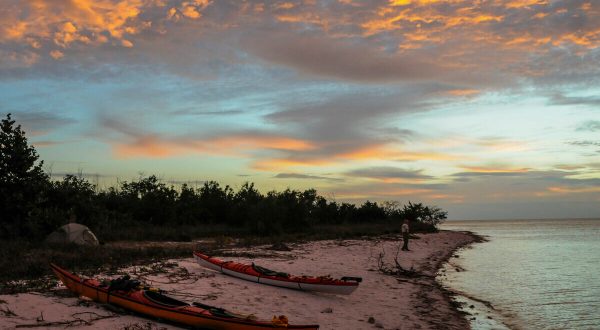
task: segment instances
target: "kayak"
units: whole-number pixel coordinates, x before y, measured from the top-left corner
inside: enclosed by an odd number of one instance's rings
[[[236,314],[224,309],[199,303],[188,304],[163,294],[158,290],[141,286],[139,282],[124,278],[120,278],[109,283],[95,279],[83,279],[53,264],[49,264],[53,271],[66,287],[76,294],[90,298],[101,303],[109,303],[134,312],[184,325],[206,329],[233,330],[293,329],[302,330],[313,330],[318,329],[320,325],[296,325],[288,324],[285,316],[274,317],[272,321],[260,321],[247,316]]]
[[[320,276],[316,277],[310,276],[296,276],[281,272],[270,270],[254,264],[245,264],[232,261],[226,261],[194,251],[195,260],[202,266],[231,276],[258,283],[287,288],[302,290],[338,294],[351,294],[358,286],[362,279],[359,277],[343,277],[339,279],[332,278],[328,276]]]

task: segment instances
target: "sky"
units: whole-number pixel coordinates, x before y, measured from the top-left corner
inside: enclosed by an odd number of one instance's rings
[[[361,204],[365,201],[421,202],[447,210],[449,219],[487,219],[600,217],[600,2],[595,0],[483,0],[479,1],[395,0],[386,1],[336,0],[269,1],[247,0],[3,0],[0,9],[0,115],[10,114],[22,126],[44,163],[44,168],[57,180],[66,174],[82,175],[102,189],[153,174],[167,184],[199,186],[210,179],[237,189],[246,182],[253,182],[260,191],[313,188],[328,200]]]

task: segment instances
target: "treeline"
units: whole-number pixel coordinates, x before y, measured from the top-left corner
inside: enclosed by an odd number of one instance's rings
[[[83,177],[67,175],[60,181],[53,181],[42,169],[43,164],[33,147],[29,146],[24,132],[9,116],[1,122],[0,143],[0,239],[17,238],[39,239],[71,220],[87,225],[94,231],[108,234],[104,237],[124,238],[113,234],[121,230],[128,231],[132,228],[140,228],[140,232],[147,232],[151,229],[164,233],[179,229],[181,239],[191,238],[184,228],[222,228],[242,234],[261,235],[274,235],[309,231],[323,225],[338,225],[371,224],[385,222],[399,225],[402,219],[408,218],[411,222],[413,230],[434,231],[439,223],[446,219],[446,212],[438,208],[410,202],[402,206],[395,202],[376,203],[368,201],[359,206],[327,200],[312,189],[301,191],[289,189],[280,192],[272,191],[263,194],[256,189],[253,183],[246,183],[237,191],[213,181],[206,182],[202,187],[194,188],[184,185],[180,189],[164,184],[155,176],[141,177],[137,181],[123,182],[119,186],[100,191]]]

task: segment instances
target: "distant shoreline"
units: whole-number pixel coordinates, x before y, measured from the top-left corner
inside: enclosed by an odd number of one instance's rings
[[[573,220],[577,221],[578,220],[599,220],[600,222],[600,217],[558,217],[556,218],[523,218],[489,219],[448,219],[440,226],[442,227],[449,222],[460,222],[483,221],[495,221],[499,222],[504,221],[556,221],[567,220],[565,221]]]

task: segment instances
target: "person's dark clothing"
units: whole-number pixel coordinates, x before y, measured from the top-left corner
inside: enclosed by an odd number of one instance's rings
[[[403,245],[402,250],[405,251],[409,251],[408,247],[409,235],[409,226],[407,222],[405,222],[402,226],[401,230],[403,238]]]
[[[402,232],[403,240],[403,245],[402,250],[405,251],[409,251],[408,246],[409,237],[409,233],[408,232],[404,232],[403,234]]]

